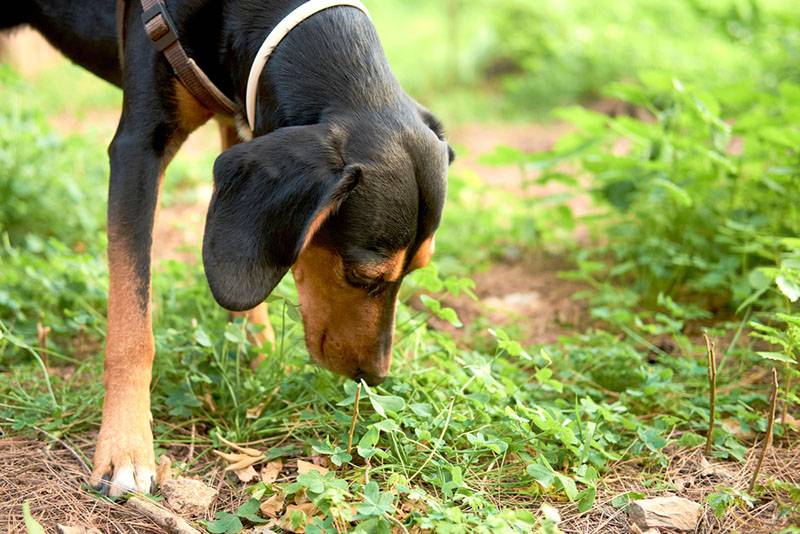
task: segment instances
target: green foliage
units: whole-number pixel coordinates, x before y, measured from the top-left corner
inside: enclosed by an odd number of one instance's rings
[[[800,52],[800,35],[797,12],[791,1],[758,1],[696,0],[664,3],[656,0],[632,2],[611,0],[599,3],[587,0],[529,2],[525,0],[513,0],[500,6],[490,2],[474,2],[471,11],[489,11],[493,26],[493,37],[482,56],[482,63],[489,75],[499,76],[505,89],[520,105],[543,108],[578,100],[597,97],[608,83],[634,78],[643,69],[668,69],[675,76],[713,88],[736,81],[756,79],[771,87],[779,80],[798,79],[797,71],[793,67]]]
[[[29,98],[31,88],[6,66],[0,64],[0,83],[3,89],[3,96],[0,100],[0,199],[0,234],[7,234],[13,243],[21,243],[29,233],[43,237],[55,237],[70,244],[95,240],[95,236],[102,227],[106,181],[107,164],[104,150],[79,137],[62,139],[55,135],[46,123],[43,110],[33,105]]]
[[[533,154],[500,148],[483,162],[518,166],[521,188],[552,183],[592,195],[592,217],[578,217],[558,199],[538,201],[490,186],[466,170],[452,175],[443,227],[437,234],[437,262],[408,278],[400,295],[392,378],[377,388],[357,385],[312,365],[308,360],[294,285],[286,279],[270,298],[270,315],[279,337],[274,346],[255,347],[247,339],[254,326],[230,318],[213,303],[199,262],[162,261],[154,275],[155,364],[152,397],[156,446],[167,448],[195,429],[198,440],[217,445],[215,431],[234,441],[257,440],[266,445],[268,460],[318,454],[331,460],[330,472],[309,471],[281,484],[259,483],[249,489],[253,497],[236,510],[219,511],[207,530],[234,534],[264,521],[258,512],[260,498],[277,494],[308,499],[320,513],[311,519],[297,509],[282,520],[310,533],[375,532],[420,528],[440,532],[558,532],[553,508],[540,502],[590,513],[611,469],[623,461],[636,460],[643,488],[664,488],[660,476],[672,456],[705,443],[709,413],[705,349],[698,337],[704,328],[720,341],[717,411],[712,453],[719,459],[743,462],[750,443],[740,436],[765,431],[766,389],[742,380],[755,366],[782,366],[781,409],[796,413],[800,347],[800,215],[796,195],[800,186],[800,87],[788,60],[798,57],[796,15],[782,2],[687,1],[678,4],[605,2],[605,11],[588,2],[455,2],[460,33],[492,23],[450,52],[442,47],[445,5],[415,0],[371,4],[402,78],[432,98],[459,100],[451,84],[475,87],[483,82],[479,67],[512,66],[494,92],[518,96],[511,108],[596,95],[608,81],[639,80],[609,85],[604,94],[624,101],[631,114],[614,118],[573,106],[557,113],[576,127],[549,152]],[[80,434],[95,430],[100,416],[107,277],[103,259],[103,202],[106,166],[101,147],[86,136],[59,139],[46,124],[41,103],[22,98],[27,86],[7,68],[0,68],[0,124],[0,235],[0,429],[7,434]],[[499,260],[518,261],[526,251],[549,247],[570,253],[575,267],[561,275],[584,286],[575,296],[584,306],[588,324],[566,330],[556,343],[531,347],[507,329],[460,328],[457,337],[433,328],[434,318],[462,327],[454,297],[478,298],[469,276]],[[779,481],[753,496],[719,486],[707,498],[708,507],[721,516],[776,494],[788,514],[797,514],[797,487]],[[180,202],[207,170],[209,158],[179,165],[180,186],[167,191],[167,202]],[[625,490],[610,502],[620,510],[645,493]],[[97,86],[88,92],[108,106],[119,94]],[[571,238],[578,227],[589,228],[590,238],[578,245]],[[247,364],[262,351],[269,361],[255,370]],[[39,338],[44,327],[51,328],[45,350]],[[419,56],[420,42],[432,46],[430,55]],[[397,21],[414,19],[413,32]]]
[[[580,278],[594,284],[600,274],[608,279],[633,281],[635,291],[653,300],[659,294],[684,295],[698,294],[715,295],[736,306],[748,306],[776,295],[770,284],[771,279],[789,299],[798,297],[796,265],[799,207],[787,193],[798,188],[800,133],[796,125],[800,107],[800,86],[783,83],[775,93],[761,93],[754,87],[739,86],[717,96],[675,80],[663,73],[642,73],[640,84],[616,84],[608,92],[646,110],[653,119],[637,119],[627,116],[612,118],[580,108],[563,109],[560,115],[579,129],[561,140],[551,153],[514,156],[524,164],[545,170],[541,181],[560,176],[564,159],[575,161],[591,179],[594,196],[608,210],[604,219],[594,219],[596,229],[609,236],[608,245],[596,247],[579,257]],[[745,93],[752,104],[739,112],[734,127],[727,115]],[[612,257],[614,268],[606,272],[604,261]]]

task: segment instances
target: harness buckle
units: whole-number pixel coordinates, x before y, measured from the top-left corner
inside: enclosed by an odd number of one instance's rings
[[[167,12],[163,0],[159,0],[151,7],[142,13],[142,19],[146,32],[158,51],[162,52],[174,43],[178,41],[178,35],[173,23]]]

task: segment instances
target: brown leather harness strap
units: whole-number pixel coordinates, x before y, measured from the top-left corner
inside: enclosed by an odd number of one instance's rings
[[[162,52],[172,67],[177,77],[190,93],[205,107],[210,111],[220,114],[236,115],[238,107],[219,90],[194,61],[189,57],[179,41],[179,36],[162,0],[140,0],[143,10],[142,19],[147,34],[158,51]],[[122,42],[124,38],[124,24],[122,20],[124,13],[124,0],[118,0],[117,11],[120,46],[120,58],[122,62]]]

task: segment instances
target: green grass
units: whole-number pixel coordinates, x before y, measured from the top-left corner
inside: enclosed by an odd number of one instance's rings
[[[626,504],[628,492],[614,483],[621,464],[637,466],[637,490],[651,494],[675,492],[668,466],[705,443],[710,414],[703,330],[719,341],[717,425],[712,435],[712,456],[740,469],[755,436],[765,432],[769,387],[748,377],[777,368],[781,373],[780,410],[797,417],[800,343],[800,247],[796,193],[800,185],[800,87],[795,82],[767,83],[782,72],[785,58],[738,49],[727,37],[707,34],[682,6],[684,30],[710,53],[692,62],[676,40],[673,51],[686,62],[672,70],[642,70],[639,61],[590,81],[593,86],[633,74],[627,83],[608,85],[604,93],[648,111],[649,119],[611,118],[578,108],[561,109],[556,115],[576,125],[549,153],[526,154],[502,147],[485,161],[519,166],[533,182],[557,181],[592,195],[593,216],[582,220],[563,203],[537,200],[486,186],[479,176],[465,172],[451,176],[447,209],[434,264],[409,278],[401,293],[392,378],[376,389],[354,384],[308,362],[293,283],[286,279],[270,298],[270,314],[279,337],[275,347],[252,347],[245,324],[231,321],[211,299],[200,263],[162,262],[154,277],[154,326],[157,352],[152,394],[157,452],[187,441],[193,427],[199,444],[219,447],[217,432],[232,441],[255,441],[275,458],[326,457],[334,468],[326,475],[307,473],[286,484],[256,484],[241,490],[259,501],[279,492],[290,498],[303,491],[320,511],[308,532],[386,532],[398,526],[445,532],[558,532],[540,506],[554,504],[569,521]],[[82,436],[97,430],[100,417],[107,278],[103,211],[107,172],[101,131],[61,137],[46,123],[49,106],[80,117],[115,103],[119,93],[75,70],[82,96],[73,101],[57,89],[62,66],[35,81],[40,97],[29,100],[30,87],[7,67],[0,74],[0,187],[4,198],[0,209],[0,428],[6,435],[36,437]],[[433,326],[444,321],[461,327],[459,316],[444,303],[453,295],[473,292],[470,276],[504,258],[555,249],[576,267],[561,276],[581,282],[586,289],[576,294],[587,318],[552,344],[527,344],[482,317],[456,337]],[[451,117],[503,116],[486,95],[510,95],[504,105],[529,113],[516,97],[547,92],[546,87],[475,89],[485,82],[467,61],[449,72],[443,5],[416,2],[370,4],[400,78],[436,110],[439,101]],[[753,513],[753,507],[775,501],[783,527],[800,521],[800,488],[775,475],[764,476],[752,492],[723,484],[703,490],[718,531],[728,518]],[[212,154],[176,161],[166,201],[180,203],[209,172]],[[606,70],[598,51],[623,3],[613,2],[591,30],[601,40],[565,54]],[[730,74],[749,61],[760,74],[751,80],[721,83],[728,74],[691,80],[706,60]],[[464,8],[463,30],[496,28],[507,14],[499,11],[484,19],[486,3]],[[259,518],[248,507],[221,511],[210,530],[250,523]],[[573,81],[577,73],[555,62],[548,76],[561,76],[575,99],[601,89]],[[776,447],[788,448],[797,435],[788,419],[776,424]],[[757,31],[764,51],[773,51],[787,34],[773,29]],[[560,11],[549,3],[543,17],[587,16],[578,1]],[[205,449],[187,468],[206,476],[215,464]],[[691,8],[704,21],[730,17],[709,3]],[[575,224],[588,226],[591,239],[577,243],[569,235]],[[267,363],[252,371],[247,363],[262,349],[270,352]],[[652,22],[657,5],[627,14]],[[40,327],[50,327],[47,349],[40,347]],[[358,413],[348,451],[358,392]],[[420,56],[420,42],[434,51]],[[578,22],[559,28],[577,32]]]

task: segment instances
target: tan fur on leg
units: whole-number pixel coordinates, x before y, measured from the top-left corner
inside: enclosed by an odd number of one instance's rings
[[[108,308],[108,332],[104,378],[106,393],[103,405],[102,423],[94,458],[94,469],[90,482],[97,487],[104,475],[114,475],[110,482],[109,495],[118,496],[130,491],[149,492],[155,473],[155,463],[152,440],[150,402],[150,386],[154,349],[149,302],[144,310],[137,289],[134,268],[126,253],[109,247],[110,282]]]

